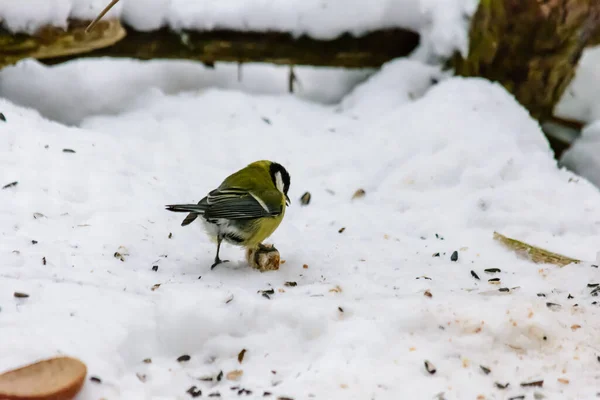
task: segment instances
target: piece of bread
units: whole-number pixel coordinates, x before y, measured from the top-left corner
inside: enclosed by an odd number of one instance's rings
[[[79,360],[69,357],[56,357],[31,364],[3,373],[0,377],[0,400],[72,400],[82,388],[87,372],[87,366]]]
[[[271,245],[264,245],[268,250],[264,249],[254,248],[246,248],[246,259],[249,265],[253,268],[257,269],[262,272],[276,270],[278,270],[280,265],[280,254],[278,250]]]

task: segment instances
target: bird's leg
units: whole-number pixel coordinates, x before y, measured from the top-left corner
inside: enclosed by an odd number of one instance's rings
[[[219,264],[229,262],[229,260],[221,260],[219,257],[220,246],[223,238],[220,236],[218,236],[217,239],[217,251],[214,262],[211,267],[211,271],[212,270]]]

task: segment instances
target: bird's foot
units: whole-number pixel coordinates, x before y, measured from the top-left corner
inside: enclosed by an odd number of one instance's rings
[[[211,266],[211,270],[213,270],[216,266],[220,264],[229,262],[229,260],[224,260],[216,259],[214,263]]]

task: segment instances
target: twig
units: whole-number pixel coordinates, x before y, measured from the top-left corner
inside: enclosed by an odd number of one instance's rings
[[[518,254],[522,255],[529,259],[535,263],[545,263],[557,265],[562,267],[572,263],[580,263],[580,260],[575,259],[555,253],[549,251],[505,236],[497,232],[494,232],[494,239],[500,242],[504,245]]]
[[[86,33],[89,33],[90,31],[105,14],[120,0],[112,0],[100,13],[88,26],[85,30]]]

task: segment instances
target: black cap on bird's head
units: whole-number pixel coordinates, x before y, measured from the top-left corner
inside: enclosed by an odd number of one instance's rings
[[[288,192],[290,185],[290,176],[286,169],[280,164],[275,162],[272,162],[269,168],[271,178],[276,188],[284,194],[286,198],[286,203],[289,207],[290,203],[290,200],[288,196]]]

